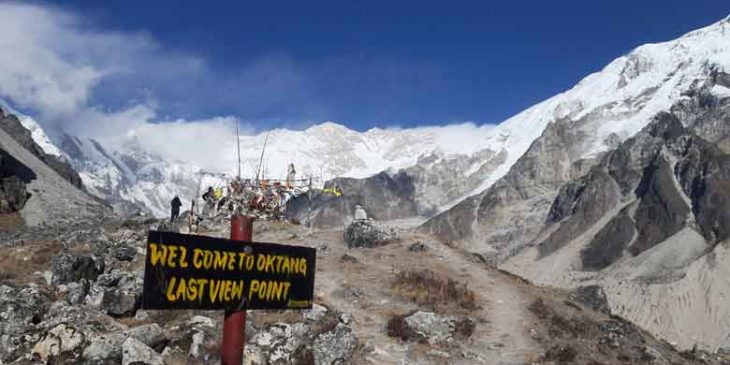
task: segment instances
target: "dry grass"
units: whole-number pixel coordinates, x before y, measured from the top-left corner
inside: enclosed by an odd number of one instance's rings
[[[445,279],[439,277],[433,271],[427,270],[406,270],[398,273],[391,287],[392,290],[399,295],[412,301],[421,306],[427,306],[433,308],[454,306],[457,308],[472,311],[477,309],[476,294],[465,285],[449,278]]]
[[[43,272],[50,269],[50,261],[61,250],[61,245],[56,242],[32,242],[21,246],[0,248],[0,284],[7,284],[13,286],[22,286],[34,281],[36,279],[35,272]]]
[[[425,339],[412,330],[406,323],[405,318],[413,313],[409,313],[404,315],[400,315],[394,314],[389,320],[386,328],[388,337],[398,338],[404,341],[409,341],[413,340],[418,341],[424,341]]]
[[[476,328],[476,323],[468,318],[456,322],[455,326],[455,330],[456,334],[463,338],[468,338],[472,336]]]
[[[20,228],[24,227],[24,223],[19,213],[12,213],[8,214],[0,214],[0,232],[6,232],[10,233],[15,232]]]

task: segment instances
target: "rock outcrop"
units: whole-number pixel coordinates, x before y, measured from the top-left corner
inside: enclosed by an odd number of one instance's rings
[[[2,129],[12,137],[16,141],[35,156],[74,186],[83,190],[83,182],[79,175],[64,158],[48,154],[35,142],[29,130],[23,126],[17,116],[8,113],[0,107],[0,129]]]
[[[93,281],[97,279],[104,271],[105,264],[103,260],[91,255],[75,255],[68,253],[62,253],[53,258],[52,263],[52,274],[53,272],[52,282],[54,285],[65,284],[73,282],[77,282],[83,279]]]
[[[0,213],[6,214],[20,211],[24,206],[31,194],[27,190],[27,184],[37,177],[34,172],[5,151],[0,150]]]
[[[344,240],[349,248],[358,247],[370,248],[396,240],[400,237],[394,228],[381,225],[372,220],[355,220],[347,228],[344,234]]]
[[[76,173],[54,157],[45,154],[41,148],[34,142],[28,130],[23,127],[15,116],[0,111],[0,150],[3,158],[0,162],[0,170],[7,169],[0,172],[4,181],[2,188],[6,199],[0,199],[0,209],[10,210],[17,209],[26,225],[36,227],[41,225],[50,226],[61,226],[81,220],[100,221],[111,214],[111,208],[100,200],[83,191]],[[8,174],[17,177],[12,179]]]
[[[300,195],[290,200],[287,206],[286,214],[288,218],[303,222],[311,221],[313,227],[343,227],[352,221],[356,204],[366,208],[369,217],[379,220],[390,220],[418,216],[418,211],[414,195],[415,191],[412,179],[408,174],[402,172],[394,175],[382,172],[366,179],[338,178],[326,183],[323,190]]]

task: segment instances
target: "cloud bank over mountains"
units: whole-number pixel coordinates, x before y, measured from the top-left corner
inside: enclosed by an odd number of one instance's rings
[[[397,85],[402,78],[437,81],[436,71],[415,63],[408,69],[397,61],[387,59],[354,61],[348,57],[326,60],[316,68],[298,64],[284,54],[264,54],[234,71],[217,70],[203,57],[166,48],[150,32],[108,30],[67,9],[45,4],[8,2],[0,4],[0,35],[0,98],[39,121],[52,137],[61,130],[77,136],[94,138],[112,149],[132,139],[162,157],[210,167],[210,161],[224,159],[227,167],[235,123],[239,123],[242,134],[253,134],[270,128],[267,120],[254,117],[259,114],[286,121],[285,125],[298,130],[322,122],[331,108],[318,97],[327,89],[335,95],[347,93],[345,85],[359,76],[368,79],[364,86],[377,94],[379,81],[385,77],[391,92],[407,93]],[[250,113],[244,116],[223,114],[197,119],[165,114],[180,104],[218,103],[235,102]],[[462,146],[464,141],[478,138],[474,131],[481,128],[469,122],[442,128],[438,138],[446,145]],[[347,73],[339,66],[346,64],[359,72]],[[377,102],[375,95],[369,102]]]

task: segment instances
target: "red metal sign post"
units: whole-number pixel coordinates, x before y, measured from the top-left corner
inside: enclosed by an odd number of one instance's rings
[[[240,311],[230,311],[225,313],[221,350],[222,362],[223,365],[241,365],[243,361],[243,354],[245,338],[246,310]],[[230,237],[232,240],[252,242],[252,217],[240,215],[236,215],[231,218],[231,230]]]

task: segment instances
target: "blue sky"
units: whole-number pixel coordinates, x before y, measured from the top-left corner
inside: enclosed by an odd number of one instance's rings
[[[37,4],[74,16],[76,32],[121,36],[116,48],[135,47],[135,41],[145,45],[116,58],[97,50],[72,55],[75,64],[90,62],[113,64],[112,58],[127,68],[124,72],[106,72],[90,81],[91,89],[84,102],[98,109],[115,110],[140,102],[154,105],[157,119],[201,119],[231,115],[262,129],[281,126],[298,127],[325,120],[335,120],[362,131],[371,127],[431,125],[459,122],[497,123],[527,107],[564,90],[617,57],[642,44],[673,39],[689,31],[716,22],[730,13],[727,1],[502,1],[203,1],[79,0]]]

